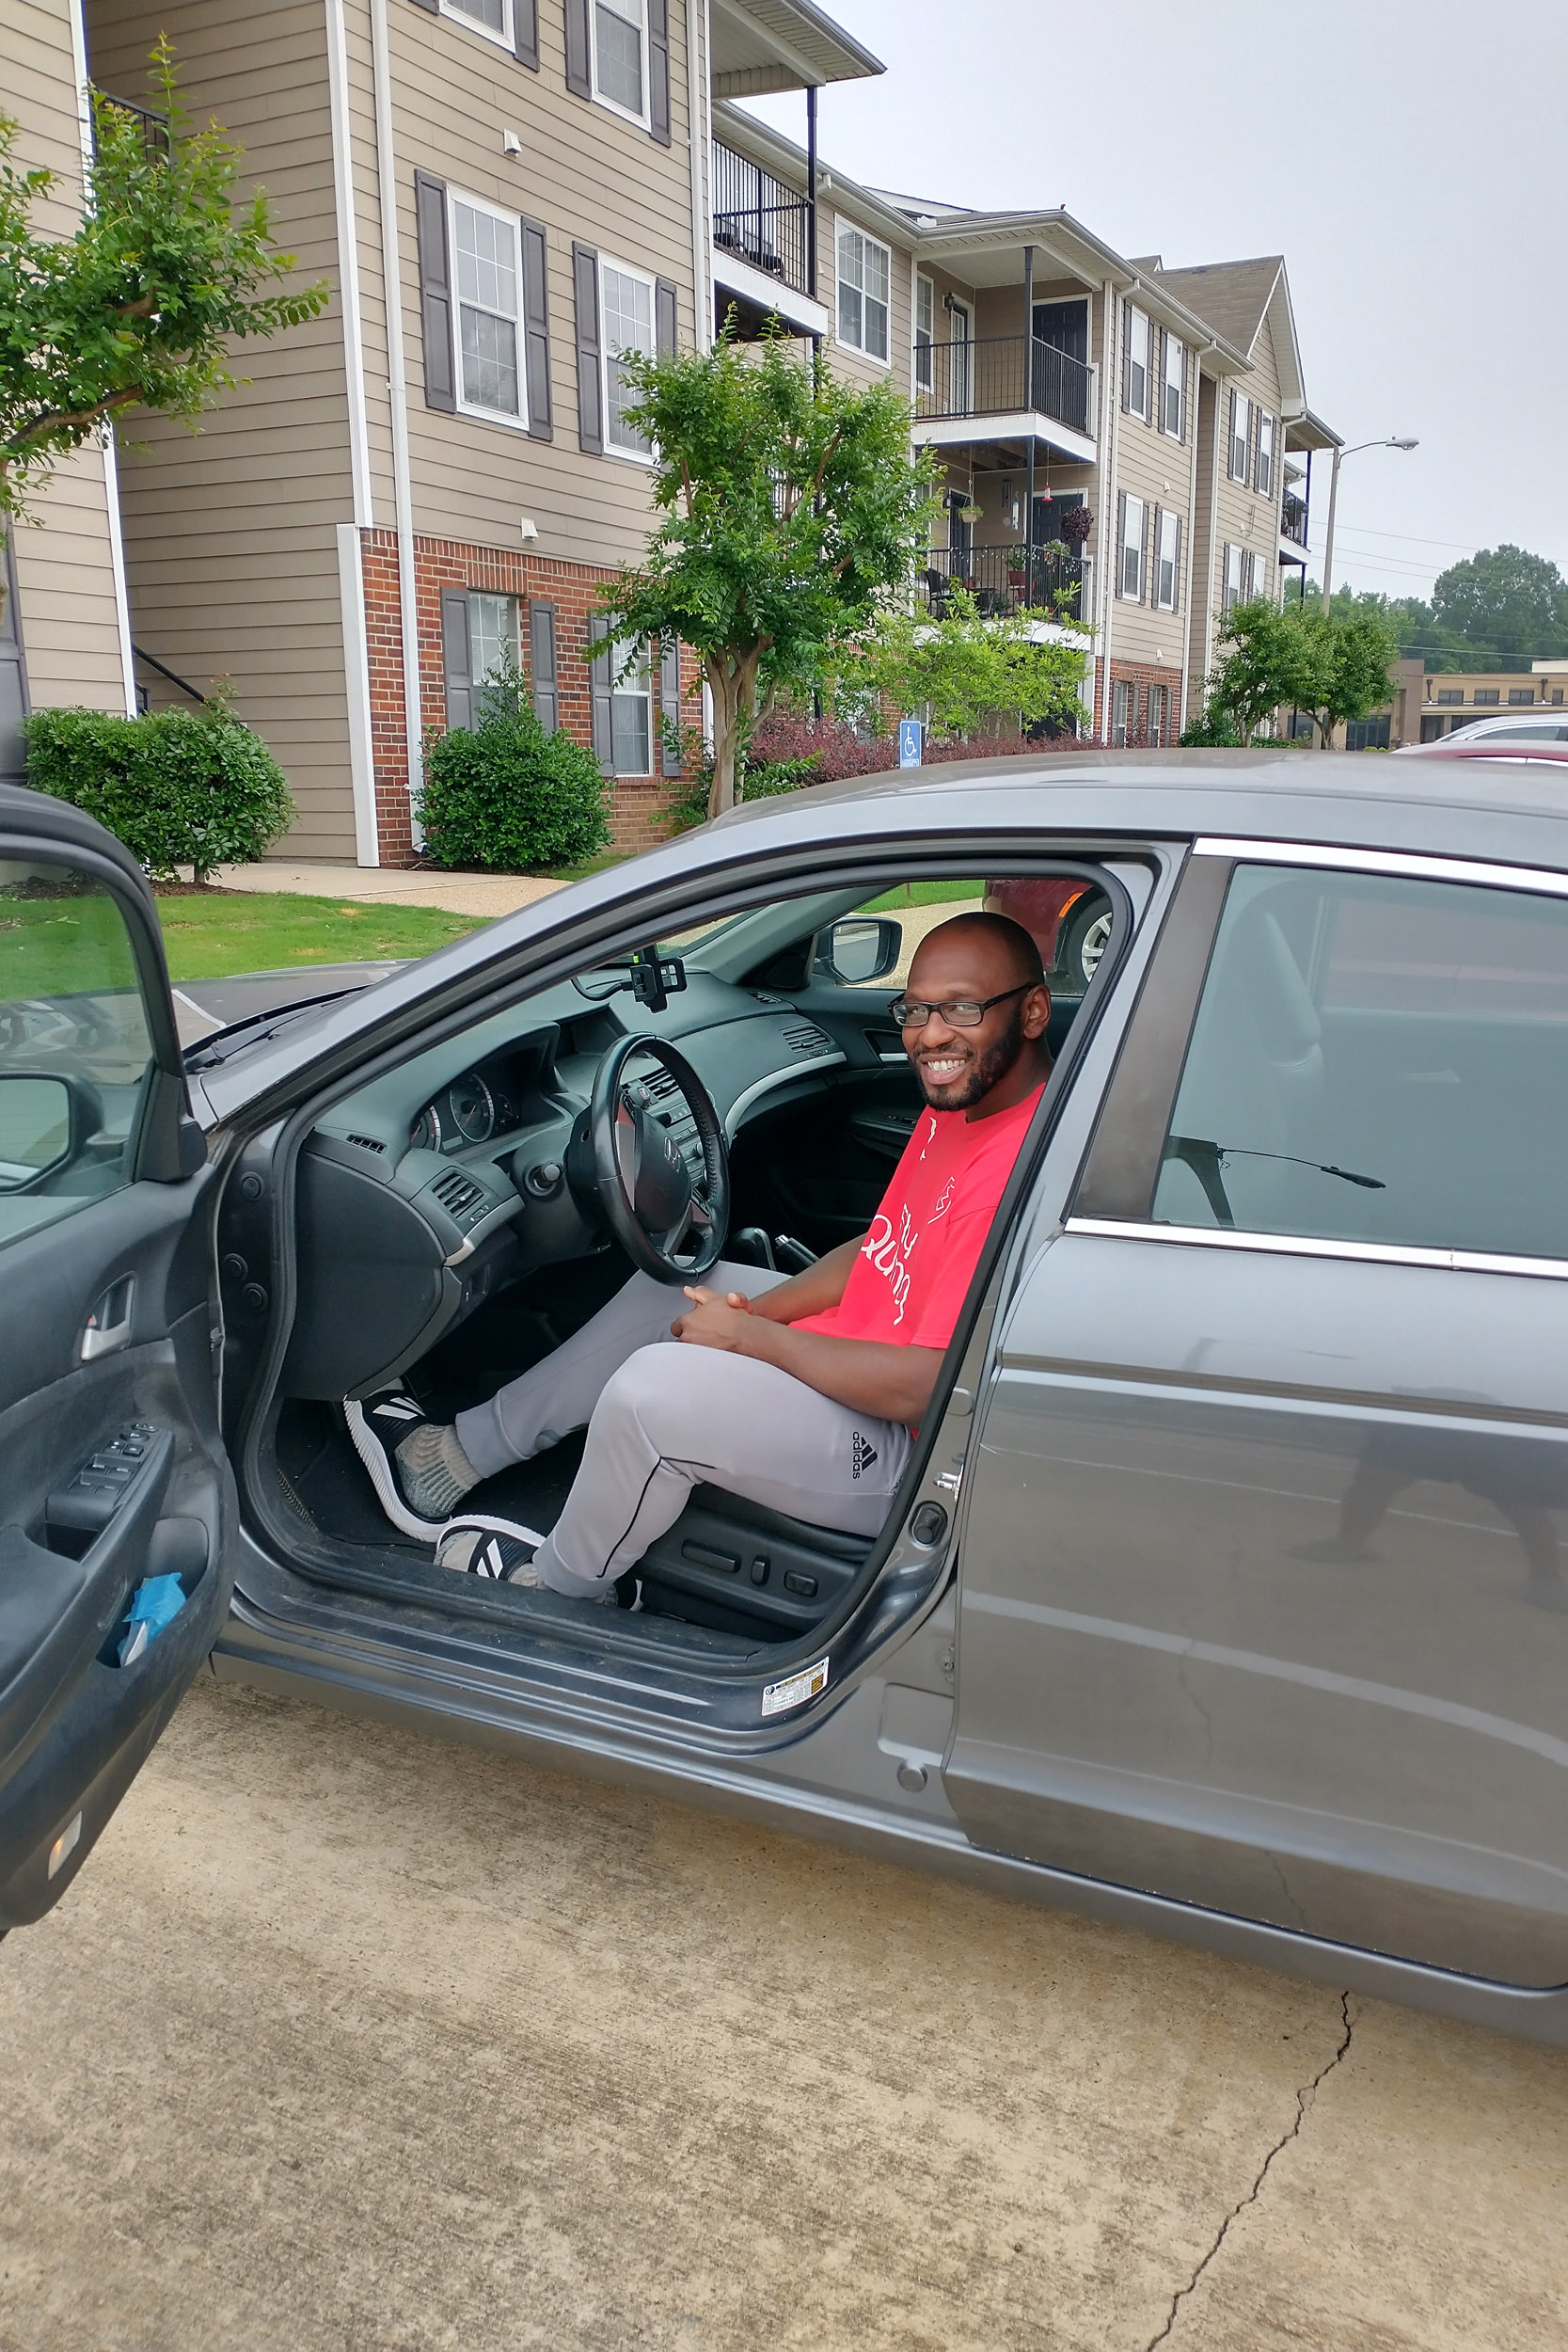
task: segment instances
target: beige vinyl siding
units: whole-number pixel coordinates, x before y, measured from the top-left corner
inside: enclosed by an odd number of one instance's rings
[[[573,242],[675,286],[678,341],[689,348],[695,330],[686,68],[686,4],[670,0],[672,145],[665,149],[639,126],[566,90],[563,15],[558,5],[540,8],[541,68],[537,74],[457,22],[431,16],[404,2],[390,16],[390,41],[397,97],[396,137],[414,518],[419,533],[515,549],[524,514],[538,525],[537,554],[609,567],[637,558],[644,546],[651,517],[647,469],[620,455],[585,455],[578,447]],[[553,441],[537,440],[510,426],[425,407],[414,195],[416,168],[505,211],[538,221],[546,230]],[[361,259],[366,290],[380,288],[379,248],[368,238]],[[502,130],[515,129],[524,143],[519,158],[501,153]],[[378,308],[372,347],[381,350]]]
[[[172,421],[133,419],[121,462],[122,500],[135,643],[204,691],[218,678],[231,678],[241,714],[266,739],[286,771],[298,814],[281,853],[324,859],[355,855],[345,681],[334,526],[352,517],[343,326],[337,294],[322,319],[239,349],[235,373],[252,379],[223,397],[195,437]],[[256,0],[243,11],[218,0],[87,0],[89,55],[95,78],[123,96],[145,101],[145,55],[160,28],[173,40],[191,114],[215,118],[244,149],[243,189],[265,186],[276,242],[296,255],[300,278],[338,280],[324,0]],[[165,685],[157,700],[182,699]]]
[[[1189,510],[1191,436],[1194,426],[1193,380],[1195,365],[1190,348],[1186,356],[1187,391],[1186,437],[1180,444],[1160,431],[1157,423],[1161,351],[1159,320],[1150,314],[1150,421],[1121,409],[1120,350],[1112,356],[1117,376],[1113,389],[1117,410],[1117,492],[1144,500],[1146,508],[1143,597],[1137,605],[1117,599],[1113,626],[1113,650],[1116,660],[1181,668],[1187,617],[1180,583],[1176,612],[1155,608],[1151,602],[1154,512],[1158,508],[1180,516],[1183,540],[1193,528]],[[1114,537],[1117,513],[1110,516]]]
[[[34,707],[71,704],[120,711],[125,707],[124,671],[115,590],[108,494],[103,451],[90,444],[61,463],[28,507],[33,519],[8,527],[15,550],[20,624],[29,696]],[[82,214],[83,178],[77,99],[68,0],[8,0],[4,14],[4,91],[0,105],[20,126],[13,160],[20,168],[45,167],[58,175],[57,183],[36,207],[31,217],[45,235],[72,235]]]
[[[1259,560],[1259,585],[1277,597],[1277,521],[1282,467],[1279,380],[1269,323],[1265,320],[1259,332],[1250,356],[1253,363],[1250,372],[1221,385],[1221,445],[1218,476],[1218,516],[1213,564],[1215,613],[1220,612],[1224,546],[1228,543],[1248,548]],[[1259,408],[1275,418],[1275,486],[1272,499],[1261,498],[1250,487],[1229,479],[1227,453],[1229,423],[1229,392],[1232,384]],[[1249,431],[1249,470],[1255,475],[1256,422]]]

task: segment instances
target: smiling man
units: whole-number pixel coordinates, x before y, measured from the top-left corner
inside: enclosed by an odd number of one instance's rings
[[[1050,999],[1033,936],[1010,918],[976,911],[942,923],[921,943],[895,1013],[927,1104],[870,1229],[792,1278],[722,1263],[672,1325],[670,1289],[641,1273],[552,1356],[449,1427],[431,1422],[404,1393],[371,1399],[349,1414],[354,1439],[393,1522],[436,1543],[441,1565],[596,1600],[626,1598],[635,1563],[679,1515],[694,1485],[706,1482],[816,1524],[873,1534],[884,1521],[989,1230],[1049,1072]],[[457,1513],[463,1495],[482,1482],[588,1424],[583,1462],[550,1536],[490,1515]]]

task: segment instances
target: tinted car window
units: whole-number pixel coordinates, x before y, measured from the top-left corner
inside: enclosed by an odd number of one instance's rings
[[[145,1005],[126,921],[113,896],[95,879],[50,861],[0,861],[0,1244],[61,1216],[130,1181],[129,1159],[152,1049]]]
[[[1232,880],[1187,1054],[1153,1203],[1157,1221],[1379,1243],[1555,1257],[1568,1253],[1568,901],[1527,893],[1403,879],[1243,866]]]
[[[1532,723],[1476,727],[1465,730],[1464,739],[1467,741],[1505,740],[1511,742],[1550,742],[1568,741],[1568,724],[1543,720]]]

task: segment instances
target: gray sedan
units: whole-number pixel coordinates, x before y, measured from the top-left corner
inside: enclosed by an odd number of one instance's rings
[[[135,865],[87,819],[39,795],[0,789],[0,1928],[37,1920],[65,1890],[197,1671],[415,1722],[1364,1990],[1568,2043],[1568,825],[1536,768],[1198,753],[1006,762],[766,803],[558,895],[357,993],[270,1009],[180,1051],[153,905]],[[917,1093],[888,1007],[929,923],[985,898],[1034,925],[1053,977],[1054,1069],[983,1255],[903,1484],[875,1540],[807,1524],[705,1487],[642,1561],[636,1614],[449,1574],[388,1524],[345,1428],[344,1403],[398,1383],[448,1418],[559,1346],[639,1264],[677,1284],[710,1252],[796,1266],[865,1228],[912,1126]],[[572,1480],[571,1438],[480,1490],[480,1505],[547,1526]]]

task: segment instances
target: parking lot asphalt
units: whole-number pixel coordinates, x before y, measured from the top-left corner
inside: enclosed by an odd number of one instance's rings
[[[191,1694],[80,1881],[45,1922],[0,1947],[0,2344],[8,2352],[754,2352],[761,2346],[950,2352],[1317,2347],[1333,2352],[1544,2352],[1567,2341],[1568,2054],[1551,2053],[480,1752],[207,1681]]]

